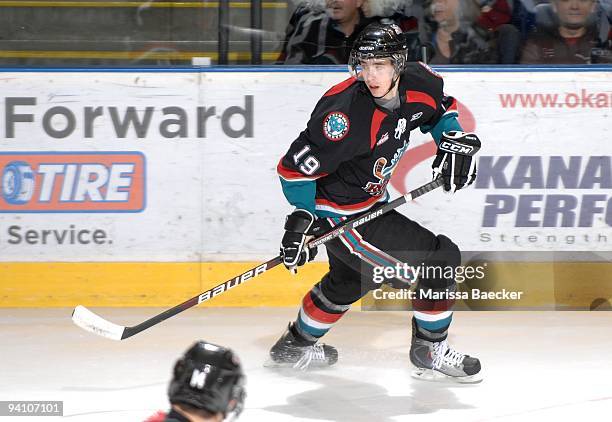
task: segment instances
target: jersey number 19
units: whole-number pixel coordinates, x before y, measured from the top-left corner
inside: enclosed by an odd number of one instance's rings
[[[297,153],[293,155],[294,163],[298,167],[300,171],[307,175],[313,175],[320,166],[319,162],[313,155],[309,155],[302,161],[302,159],[311,149],[309,145],[306,145]],[[299,164],[301,160],[302,164]]]

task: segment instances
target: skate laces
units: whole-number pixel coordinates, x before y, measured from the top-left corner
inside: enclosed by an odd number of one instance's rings
[[[452,348],[448,344],[446,340],[439,342],[433,342],[433,356],[432,364],[433,368],[438,369],[444,364],[452,366],[458,366],[463,360],[465,356]]]
[[[294,364],[294,368],[298,369],[303,370],[307,369],[311,363],[320,363],[326,361],[324,348],[324,344],[314,344],[314,345],[306,347],[304,353],[298,361]]]

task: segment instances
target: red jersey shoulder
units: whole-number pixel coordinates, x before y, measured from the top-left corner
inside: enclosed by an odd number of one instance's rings
[[[404,96],[406,102],[421,102],[435,109],[441,101],[443,96],[443,80],[440,76],[435,76],[425,69],[424,65],[419,62],[413,63],[408,64],[402,76],[400,84],[400,95]]]
[[[335,85],[326,92],[323,96],[324,97],[332,96],[340,93],[346,90],[357,82],[356,78],[351,76],[351,77]]]
[[[434,70],[428,65],[424,63],[419,61],[420,62],[417,62],[421,67],[431,74],[437,77],[438,78],[442,79],[442,76]]]
[[[436,94],[438,91],[442,93],[443,83],[444,85],[443,78],[432,70],[426,65],[419,62],[412,62],[407,64],[406,68],[403,73],[401,85],[410,87],[410,89],[417,89],[432,94]]]
[[[157,413],[147,418],[144,422],[164,422],[167,414],[165,413],[167,412],[159,411]]]
[[[355,97],[356,79],[350,78],[329,90],[319,101],[312,114],[309,126],[312,134],[328,141],[337,142],[341,141],[348,135],[351,128],[350,113]]]

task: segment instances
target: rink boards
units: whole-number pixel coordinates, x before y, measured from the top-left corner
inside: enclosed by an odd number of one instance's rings
[[[165,306],[175,304],[276,254],[285,213],[289,211],[274,170],[279,158],[302,129],[317,100],[330,86],[347,78],[346,72],[279,68],[217,71],[202,69],[95,71],[3,71],[0,75],[0,132],[2,189],[0,202],[0,306],[72,306],[79,302],[91,306]],[[612,73],[606,68],[516,69],[508,70],[481,69],[444,71],[445,91],[460,101],[460,120],[465,130],[477,132],[484,142],[479,159],[479,178],[474,187],[453,197],[436,191],[403,208],[402,212],[436,232],[446,233],[465,251],[503,251],[495,271],[495,282],[507,288],[519,288],[524,280],[537,284],[524,306],[587,306],[597,298],[612,299],[609,254],[612,242],[612,183],[610,127]],[[210,306],[284,306],[298,303],[305,290],[327,270],[323,262],[312,264],[295,279],[278,269],[210,302]],[[430,136],[414,132],[409,151],[391,180],[392,196],[428,181],[434,148]],[[549,252],[543,259],[534,253]]]
[[[217,285],[258,264],[254,262],[233,263],[1,263],[0,307],[73,307],[79,304],[91,307],[110,306],[150,306],[171,307]],[[455,308],[461,310],[598,310],[609,309],[612,298],[611,265],[605,262],[563,262],[549,263],[499,262],[489,264],[491,276],[484,281],[459,283],[459,290],[467,295],[467,300],[457,300]],[[205,303],[206,307],[278,307],[298,305],[304,295],[327,270],[327,264],[317,262],[300,269],[298,276],[291,276],[283,269],[277,268],[259,278],[251,280]],[[378,302],[376,295],[353,306],[366,310],[409,310],[411,303],[399,297]],[[503,294],[508,292],[523,292],[519,300]],[[475,292],[497,295],[491,298],[476,297]]]

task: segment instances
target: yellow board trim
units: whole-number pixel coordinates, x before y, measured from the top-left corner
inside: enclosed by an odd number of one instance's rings
[[[219,2],[201,2],[193,1],[189,2],[171,1],[154,2],[134,1],[54,1],[33,1],[28,0],[18,1],[7,1],[1,0],[0,7],[85,7],[89,8],[106,7],[114,7],[131,8],[144,6],[154,8],[219,8]],[[285,9],[288,7],[287,3],[266,2],[262,2],[262,8],[267,9]],[[228,7],[240,9],[250,9],[252,3],[248,2],[230,2]]]
[[[131,262],[127,263],[0,263],[0,307],[73,307],[79,304],[87,306],[151,306],[172,307],[259,264],[255,262],[237,263],[233,262],[201,263],[155,263]],[[278,267],[207,302],[207,306],[288,306],[299,303],[304,294],[316,283],[327,270],[327,264],[314,263],[301,269],[297,276],[292,276],[282,267]]]
[[[134,307],[143,306],[172,307],[259,264],[258,262],[153,263],[137,262],[113,263],[40,263],[10,262],[0,264],[0,307],[73,307],[79,304],[87,306]],[[587,309],[595,302],[612,301],[612,263],[570,263],[566,262],[544,263],[507,262],[488,264],[488,278],[477,283],[467,283],[461,286],[491,291],[504,289],[526,291],[522,302],[493,301],[488,305],[509,307],[526,306],[550,309],[572,308]],[[300,268],[297,276],[291,276],[281,265],[266,273],[206,302],[206,306],[221,307],[298,306],[304,295],[328,270],[328,264],[316,262]],[[465,303],[470,310],[474,304]]]
[[[0,58],[34,58],[57,59],[106,59],[129,60],[190,60],[195,57],[208,57],[212,60],[218,60],[218,52],[179,52],[157,51],[130,51],[126,52],[120,51],[50,51],[44,50],[40,51],[34,50],[0,50]],[[238,60],[251,60],[251,52],[228,52],[228,59],[233,61]],[[278,56],[279,52],[262,52],[262,59],[267,60],[275,60]]]

